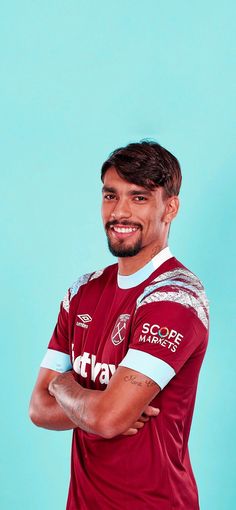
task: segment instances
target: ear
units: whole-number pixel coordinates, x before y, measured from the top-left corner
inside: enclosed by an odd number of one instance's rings
[[[178,212],[179,206],[179,200],[178,196],[173,196],[168,198],[167,197],[166,202],[165,211],[163,216],[163,220],[164,222],[169,224],[176,216]]]

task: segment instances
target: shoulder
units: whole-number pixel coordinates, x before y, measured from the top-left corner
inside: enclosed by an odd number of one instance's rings
[[[70,287],[67,291],[65,296],[62,302],[63,307],[68,313],[69,311],[70,303],[74,297],[78,294],[81,288],[88,285],[91,282],[95,280],[99,282],[99,280],[104,279],[101,277],[105,276],[106,279],[109,274],[114,273],[116,264],[115,266],[115,264],[102,269],[100,269],[96,271],[84,274],[78,277]]]
[[[177,261],[176,260],[176,265],[171,269],[155,277],[151,283],[147,286],[139,297],[137,301],[136,309],[151,303],[175,303],[190,310],[199,318],[203,325],[207,328],[208,324],[209,309],[208,302],[203,285],[197,276]]]

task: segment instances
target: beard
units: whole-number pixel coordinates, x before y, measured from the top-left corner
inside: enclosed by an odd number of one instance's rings
[[[141,251],[142,245],[141,239],[138,239],[134,245],[132,246],[127,246],[129,247],[122,246],[123,242],[123,241],[118,245],[119,244],[112,243],[112,242],[109,237],[107,237],[108,241],[108,245],[109,249],[112,254],[113,255],[120,258],[121,257],[131,257],[136,255]]]
[[[106,225],[106,232],[108,244],[108,247],[111,253],[116,257],[132,257],[136,255],[141,251],[142,247],[142,238],[140,233],[140,236],[133,245],[129,246],[125,246],[125,240],[116,241],[111,239],[109,236],[108,231],[109,227],[118,223],[119,222],[113,221],[115,222],[108,222]],[[131,226],[135,226],[134,225],[124,221],[123,225]]]

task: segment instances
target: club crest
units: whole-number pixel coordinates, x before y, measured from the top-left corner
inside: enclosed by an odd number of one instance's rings
[[[129,320],[130,316],[129,314],[121,314],[118,318],[115,324],[111,337],[112,342],[114,345],[118,345],[124,340],[126,332],[126,328],[128,320]]]

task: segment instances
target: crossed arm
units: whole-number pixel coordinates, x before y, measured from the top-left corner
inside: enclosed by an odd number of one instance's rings
[[[139,372],[123,367],[119,367],[111,378],[107,388],[103,391],[86,389],[76,382],[72,372],[58,373],[49,369],[41,368],[32,396],[30,406],[30,417],[35,424],[42,427],[55,430],[64,430],[78,427],[84,430],[101,436],[108,439],[120,434],[133,435],[139,430],[150,417],[157,416],[159,410],[149,405],[149,404],[161,389],[155,382]]]

